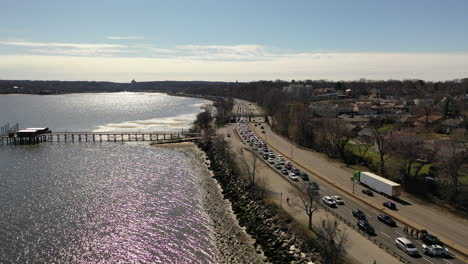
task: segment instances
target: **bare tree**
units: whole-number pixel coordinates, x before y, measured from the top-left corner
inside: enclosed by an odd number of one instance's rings
[[[332,145],[330,138],[329,132],[330,130],[328,126],[329,122],[328,123],[327,119],[321,118],[316,118],[311,121],[311,126],[315,128],[315,135],[316,133],[315,142],[316,147],[317,145],[317,150],[318,150],[325,153],[330,156],[334,155],[333,154],[333,150]]]
[[[379,127],[380,126],[376,126],[372,128],[372,132],[374,136],[375,140],[375,141],[379,155],[380,162],[379,163],[379,174],[383,176],[384,176],[385,172],[385,161],[389,158],[388,153],[390,149],[390,147],[392,132],[391,130],[384,130]]]
[[[433,110],[433,106],[428,104],[429,105],[424,105],[422,108],[424,113],[425,119],[425,128],[427,129],[429,126],[429,118],[432,113],[434,109]]]
[[[322,224],[318,228],[318,235],[321,239],[320,240],[320,252],[323,259],[324,263],[331,264],[343,263],[343,257],[346,252],[347,236],[346,232],[340,229],[337,220],[333,220],[327,219],[328,220],[323,220]]]
[[[359,162],[362,163],[365,161],[365,156],[368,152],[371,146],[370,144],[362,143],[360,142],[356,145],[358,145],[358,150]]]
[[[460,170],[463,165],[467,163],[468,157],[468,150],[466,146],[457,145],[451,141],[444,149],[439,152],[439,160],[441,161],[443,170],[444,170],[449,178],[454,189],[453,197],[456,201],[459,191],[459,186]]]
[[[350,140],[353,136],[353,134],[351,130],[346,127],[344,123],[340,122],[337,120],[330,120],[328,126],[329,138],[332,145],[338,153],[343,161],[348,165],[347,161],[345,149]]]
[[[293,189],[294,197],[292,200],[292,205],[304,210],[308,217],[308,226],[310,230],[313,230],[312,219],[313,215],[320,207],[320,199],[318,191],[304,182],[302,182],[297,189]]]
[[[242,148],[241,146],[241,154],[242,152],[241,159],[245,167],[245,171],[247,171],[248,177],[250,184],[255,184],[256,178],[256,171],[258,163],[258,155],[249,149],[244,150],[243,146]],[[247,156],[251,156],[245,154],[250,153],[252,157],[251,159]]]
[[[255,187],[261,199],[263,199],[268,188],[268,182],[266,178],[264,177],[259,177],[256,181],[256,185]]]
[[[303,144],[304,140],[305,131],[308,112],[308,107],[304,103],[296,102],[289,105],[289,119],[288,134],[290,138],[298,140],[300,144]]]
[[[390,153],[397,158],[400,162],[400,173],[402,177],[403,186],[407,183],[411,176],[413,168],[417,168],[418,174],[420,170],[426,163],[429,158],[426,154],[428,153],[424,148],[424,142],[418,138],[413,135],[407,134],[398,134],[393,136],[393,139],[391,144]]]

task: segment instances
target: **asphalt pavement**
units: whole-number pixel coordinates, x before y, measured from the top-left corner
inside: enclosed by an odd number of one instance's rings
[[[398,228],[392,228],[387,226],[377,220],[377,214],[384,213],[391,215],[399,214],[398,217],[415,222],[419,222],[413,226],[424,227],[432,233],[437,229],[437,235],[445,230],[453,232],[455,238],[460,245],[464,245],[466,242],[468,225],[456,217],[452,217],[443,215],[431,208],[427,208],[409,200],[410,205],[405,205],[398,204],[399,210],[395,212],[382,206],[382,203],[389,199],[379,195],[372,197],[368,197],[361,193],[362,187],[358,185],[354,186],[355,194],[351,196],[349,194],[353,187],[349,177],[352,175],[352,170],[343,167],[337,162],[327,160],[323,155],[306,150],[293,145],[283,138],[273,133],[269,127],[264,123],[262,123],[263,129],[258,126],[250,126],[260,138],[269,144],[276,153],[280,153],[286,157],[293,161],[294,165],[308,172],[312,179],[321,185],[321,195],[339,195],[345,199],[345,205],[332,210],[348,222],[356,225],[357,221],[351,214],[352,209],[357,208],[361,208],[366,214],[370,223],[376,231],[376,236],[371,238],[386,247],[392,249],[396,249],[394,241],[396,237],[407,237],[414,242],[418,247],[420,252],[422,252],[420,241],[411,237],[403,232],[403,226],[400,222]],[[418,259],[410,259],[412,263],[466,263],[459,259],[440,259],[423,256]],[[257,112],[256,107],[252,104],[244,103],[242,107],[237,104],[235,111],[239,110]],[[427,226],[442,224],[443,228],[432,229]],[[255,122],[263,122],[262,118],[256,118]],[[453,222],[454,226],[448,226],[447,221]],[[343,188],[348,188],[348,191],[342,192]],[[325,181],[323,179],[324,175],[329,178]],[[320,173],[320,177],[313,176]],[[336,185],[341,185],[338,189]],[[374,206],[368,206],[369,203]],[[405,255],[401,251],[400,254]]]

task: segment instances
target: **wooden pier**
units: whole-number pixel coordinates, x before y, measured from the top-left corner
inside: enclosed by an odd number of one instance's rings
[[[197,133],[189,133],[185,131],[171,132],[163,131],[155,132],[130,132],[125,132],[56,132],[30,136],[1,136],[0,140],[2,144],[33,144],[45,142],[117,142],[140,141],[153,141],[176,140],[186,140],[197,139],[200,135]]]

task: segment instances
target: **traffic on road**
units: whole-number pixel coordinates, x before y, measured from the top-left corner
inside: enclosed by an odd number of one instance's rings
[[[284,156],[265,143],[265,133],[256,134],[253,128],[264,130],[262,120],[251,119],[244,117],[239,117],[236,121],[236,130],[241,139],[250,147],[253,152],[264,160],[270,168],[289,180],[291,184],[296,185],[304,181],[312,188],[316,189],[322,197],[323,206],[328,208],[356,227],[360,233],[377,241],[384,247],[396,252],[400,252],[399,254],[412,263],[437,263],[456,264],[464,262],[456,258],[437,238],[426,231],[417,233],[397,221],[390,216],[367,206],[361,202],[356,201],[334,186],[315,177],[305,169],[291,161],[286,160]],[[245,104],[237,104],[238,113],[245,115],[254,110]],[[397,205],[389,200],[381,205],[391,210],[397,210]],[[362,191],[369,195],[367,199],[375,199],[371,190],[365,189]]]

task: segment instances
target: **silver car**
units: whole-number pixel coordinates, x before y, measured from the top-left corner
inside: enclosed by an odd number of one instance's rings
[[[447,249],[439,245],[429,245],[423,244],[422,246],[423,252],[424,254],[432,256],[437,257],[441,256],[442,257],[448,256],[449,254]]]
[[[336,203],[332,197],[328,196],[324,196],[322,200],[324,204],[325,204],[331,207],[336,207]]]
[[[336,196],[332,196],[332,197],[336,204],[344,205],[342,204],[344,204],[344,200],[339,196],[335,195]]]
[[[411,256],[419,256],[419,253],[417,248],[411,241],[404,237],[398,237],[395,241],[396,246]]]

